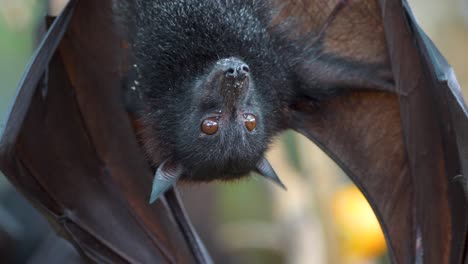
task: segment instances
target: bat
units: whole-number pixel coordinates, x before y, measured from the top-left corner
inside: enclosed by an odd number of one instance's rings
[[[0,167],[10,180],[90,262],[123,263],[210,263],[211,259],[185,214],[175,188],[170,188],[177,180],[198,181],[239,179],[252,170],[281,184],[263,155],[271,139],[286,129],[293,129],[313,140],[340,165],[362,190],[370,202],[386,235],[392,261],[396,263],[461,263],[465,260],[468,219],[466,195],[468,112],[451,69],[415,21],[405,1],[366,0],[310,1],[301,0],[265,1],[109,1],[72,0],[59,17],[54,19],[19,86],[18,93],[0,137]],[[126,103],[135,122],[130,121],[122,100]]]
[[[191,0],[165,1],[123,1],[115,7],[116,13],[121,14],[117,19],[125,30],[134,57],[133,78],[129,78],[127,89],[138,94],[131,97],[141,99],[131,105],[140,105],[141,109],[136,111],[138,122],[137,131],[150,163],[159,166],[156,173],[150,202],[154,202],[161,193],[173,185],[177,179],[189,181],[231,180],[243,177],[254,171],[285,188],[269,163],[263,156],[273,138],[287,129],[293,111],[300,111],[304,105],[319,109],[321,104],[355,85],[345,82],[352,79],[360,84],[359,88],[390,90],[394,85],[389,68],[377,64],[363,65],[337,58],[324,50],[320,32],[326,32],[328,26],[338,14],[342,4],[335,7],[335,13],[319,32],[298,37],[289,37],[286,33],[297,27],[299,22],[292,17],[288,23],[273,23],[281,10],[266,1],[195,1]]]

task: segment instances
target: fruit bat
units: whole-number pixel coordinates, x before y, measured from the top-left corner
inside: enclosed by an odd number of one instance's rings
[[[242,177],[253,171],[284,186],[268,162],[263,156],[274,136],[287,129],[292,112],[308,106],[318,109],[327,100],[346,90],[346,80],[352,79],[361,84],[360,89],[373,88],[382,90],[389,89],[393,84],[390,71],[385,65],[354,63],[325,52],[320,34],[310,34],[298,37],[287,33],[298,27],[298,23],[293,16],[285,23],[277,23],[273,21],[281,10],[266,1],[245,0],[215,1],[180,0],[176,1],[129,1],[119,2],[114,9],[121,17],[121,28],[125,29],[131,52],[134,56],[133,73],[127,88],[136,93],[132,98],[140,98],[141,102],[133,102],[133,106],[140,105],[141,109],[136,113],[139,125],[137,130],[146,153],[151,163],[160,167],[156,171],[151,202],[178,179],[190,181],[229,180]],[[342,4],[338,4],[335,12],[321,30],[325,32],[338,14]]]
[[[0,136],[0,166],[9,179],[89,261],[101,263],[210,263],[211,259],[185,214],[173,185],[176,180],[197,181],[237,179],[253,171],[282,184],[263,155],[273,137],[289,127],[313,140],[333,158],[358,185],[371,203],[386,235],[391,258],[396,263],[464,263],[468,222],[466,192],[468,113],[451,69],[415,21],[406,3],[401,1],[344,0],[334,1],[242,1],[238,0],[214,1],[110,1],[72,0],[59,17],[49,20],[50,27],[19,85],[17,96]],[[151,192],[157,201],[151,205],[147,204]]]

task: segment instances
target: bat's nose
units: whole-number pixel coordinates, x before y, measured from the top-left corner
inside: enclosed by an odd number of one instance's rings
[[[227,58],[229,59],[224,59],[218,62],[218,65],[222,68],[220,69],[224,72],[224,76],[229,79],[241,80],[246,78],[249,74],[250,70],[249,66],[241,60],[236,58]]]
[[[228,78],[241,79],[245,78],[248,74],[250,70],[247,64],[241,63],[236,63],[234,64],[229,66],[225,71],[225,76]]]
[[[233,57],[218,60],[209,73],[205,77],[200,79],[197,83],[201,89],[200,97],[198,101],[204,105],[211,105],[211,108],[216,108],[224,112],[224,114],[233,117],[241,110],[245,110],[246,105],[255,92],[254,87],[251,70],[247,64],[240,59]]]

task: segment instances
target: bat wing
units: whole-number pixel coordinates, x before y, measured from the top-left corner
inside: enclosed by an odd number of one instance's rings
[[[112,30],[111,0],[95,1],[71,1],[61,15],[54,20],[23,79],[5,128],[1,135],[0,167],[17,188],[47,217],[60,234],[72,242],[79,251],[90,261],[100,263],[210,263],[209,257],[186,217],[174,189],[165,198],[151,206],[147,202],[151,191],[152,173],[139,148],[126,112],[121,102],[120,80],[125,71],[126,59],[121,47],[122,42]]]
[[[393,263],[464,263],[468,226],[467,181],[468,113],[452,70],[412,17],[406,2],[396,1],[287,1],[280,1],[285,8],[279,18],[292,16],[299,17],[303,27],[297,27],[297,34],[315,32],[324,56],[303,63],[301,74],[309,76],[320,75],[323,83],[346,91],[342,95],[329,100],[317,107],[307,100],[314,95],[313,85],[315,80],[310,80],[310,88],[298,88],[300,96],[292,110],[290,127],[303,134],[320,146],[350,176],[363,192],[372,206],[386,235]]]

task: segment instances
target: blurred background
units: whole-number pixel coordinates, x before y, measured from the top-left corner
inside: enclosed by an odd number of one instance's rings
[[[341,170],[315,145],[296,133],[288,132],[276,141],[268,156],[272,164],[288,187],[289,191],[285,192],[255,176],[234,184],[215,184],[181,187],[181,193],[195,226],[206,243],[216,263],[292,263],[296,264],[333,263],[355,264],[390,263],[386,253],[385,242],[378,223],[369,206],[362,195]],[[11,186],[0,173],[0,259],[5,263],[79,263],[79,259],[72,247],[56,236],[47,223]],[[0,127],[4,122],[6,113],[14,97],[16,86],[26,66],[35,46],[34,36],[43,15],[48,9],[46,1],[32,0],[0,0]],[[468,0],[409,0],[420,25],[433,40],[454,68],[465,96],[468,90]],[[58,13],[60,2],[57,8],[49,8],[49,12]]]

